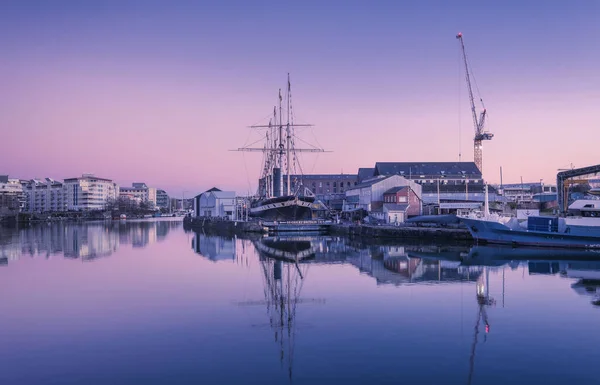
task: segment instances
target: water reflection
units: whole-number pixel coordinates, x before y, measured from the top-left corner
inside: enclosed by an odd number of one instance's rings
[[[488,314],[489,309],[496,307],[497,299],[490,294],[490,274],[501,275],[502,288],[501,295],[503,308],[505,295],[504,268],[514,270],[520,268],[532,275],[553,275],[576,280],[571,286],[576,293],[590,297],[593,305],[600,305],[600,254],[592,251],[574,251],[539,249],[519,249],[484,246],[465,247],[461,246],[403,245],[381,245],[357,244],[343,238],[327,236],[305,236],[296,235],[263,237],[252,241],[260,261],[264,295],[264,299],[240,302],[243,306],[265,306],[269,323],[279,350],[279,359],[285,365],[290,383],[293,377],[294,349],[296,337],[297,304],[305,303],[325,304],[325,298],[301,298],[302,287],[307,283],[309,267],[317,265],[344,264],[354,266],[360,273],[373,278],[378,285],[391,285],[399,287],[407,285],[449,285],[457,283],[474,284],[472,297],[476,306],[475,320],[472,326],[467,378],[466,384],[472,383],[476,365],[477,347],[486,342],[492,327],[492,321]],[[194,251],[213,261],[236,259],[236,239],[195,234]]]
[[[119,246],[129,244],[137,248],[145,247],[153,243],[163,241],[171,230],[182,226],[182,222],[173,220],[152,220],[148,221],[71,222],[56,222],[36,224],[26,228],[0,228],[0,264],[7,264],[13,260],[17,260],[23,256],[43,256],[48,258],[53,255],[62,255],[66,258],[79,258],[85,261],[112,255],[117,250]]]
[[[208,235],[201,233],[196,233],[192,240],[192,249],[198,254],[202,255],[212,261],[216,262],[222,260],[234,260],[236,256],[236,243],[234,237],[229,238],[212,235]]]
[[[379,244],[328,236],[228,237],[171,231],[181,224],[141,223],[112,225],[85,223],[74,229],[43,226],[15,232],[0,230],[0,248],[9,266],[0,269],[4,295],[1,299],[0,343],[0,384],[229,384],[304,384],[425,383],[496,384],[541,382],[546,384],[595,383],[598,314],[596,306],[600,267],[598,253],[565,253],[547,250],[407,244]],[[99,254],[112,249],[112,256],[87,265],[59,259],[25,258],[15,262],[21,255]],[[136,251],[132,248],[166,239],[162,244]]]
[[[544,274],[579,279],[572,287],[579,293],[593,297],[592,303],[597,304],[600,294],[600,252],[592,250],[573,250],[534,248],[517,248],[493,246],[474,246],[470,247],[445,245],[380,245],[358,244],[342,237],[301,235],[261,237],[250,242],[262,261],[271,260],[279,260],[280,264],[273,267],[275,273],[279,271],[281,263],[290,263],[295,266],[301,278],[303,273],[298,266],[308,264],[348,264],[357,268],[359,272],[374,278],[377,284],[398,286],[410,284],[450,284],[456,282],[472,282],[483,288],[482,275],[506,267],[514,270],[521,266],[526,266],[529,275]],[[240,250],[244,255],[249,242],[233,237],[226,237],[196,233],[192,241],[194,251],[212,261],[236,260],[240,258]]]

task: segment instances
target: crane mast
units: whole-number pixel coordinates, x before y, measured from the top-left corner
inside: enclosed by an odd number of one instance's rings
[[[483,108],[478,118],[477,114],[474,97],[472,89],[468,63],[462,35],[462,33],[458,33],[456,37],[460,42],[461,46],[461,50],[465,68],[465,75],[469,96],[473,121],[474,123],[475,134],[474,139],[474,162],[483,175],[483,165],[482,142],[484,140],[490,140],[493,138],[494,134],[484,131],[484,127],[486,115],[486,110],[480,97]]]

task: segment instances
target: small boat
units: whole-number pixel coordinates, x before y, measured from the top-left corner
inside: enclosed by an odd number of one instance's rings
[[[126,214],[120,214],[119,218],[120,220],[124,220],[128,218],[127,217]]]

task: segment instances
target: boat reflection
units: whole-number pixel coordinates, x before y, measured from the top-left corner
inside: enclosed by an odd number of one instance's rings
[[[319,251],[322,240],[318,237],[297,235],[299,236],[275,236],[262,238],[254,243],[255,248],[262,257],[276,259],[291,262],[299,262],[310,259],[315,258],[315,254]]]
[[[265,237],[253,242],[259,257],[262,275],[264,299],[259,301],[249,301],[241,303],[241,305],[259,305],[266,306],[269,319],[269,325],[273,332],[278,347],[281,364],[286,366],[288,378],[292,383],[293,371],[294,347],[296,335],[296,310],[298,304],[325,303],[323,298],[300,298],[301,291],[308,274],[310,264],[305,262],[314,259],[317,252],[322,249],[325,238],[310,236],[278,236],[276,237]]]

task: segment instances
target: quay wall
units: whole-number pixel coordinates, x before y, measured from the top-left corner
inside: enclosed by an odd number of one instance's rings
[[[224,234],[262,233],[264,233],[264,229],[261,223],[254,221],[245,222],[239,221],[222,220],[222,219],[207,217],[208,218],[200,217],[184,217],[184,227],[194,230],[202,230],[210,232],[216,232]]]
[[[414,239],[432,241],[474,241],[468,230],[463,228],[418,227],[414,226],[382,226],[358,224],[333,224],[329,230],[332,235],[341,235],[351,237],[386,238],[403,239]]]
[[[328,233],[332,235],[346,236],[352,238],[373,238],[393,240],[400,240],[404,239],[417,241],[464,242],[472,242],[473,238],[467,229],[456,227],[430,227],[408,226],[381,226],[361,224],[331,224],[328,228]],[[265,230],[262,224],[258,221],[243,222],[223,220],[214,218],[190,217],[184,218],[184,226],[189,229],[225,234],[235,234],[239,235],[251,233],[264,233]]]

